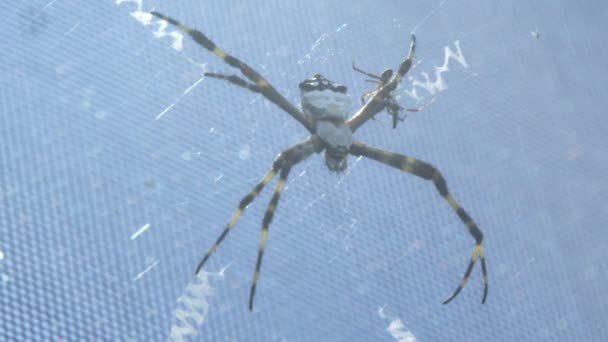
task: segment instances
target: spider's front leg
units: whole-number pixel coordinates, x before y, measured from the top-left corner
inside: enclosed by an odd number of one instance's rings
[[[236,76],[230,76],[219,74],[206,75],[213,77],[226,80],[237,85],[261,94],[270,101],[286,112],[304,126],[311,134],[314,133],[314,125],[299,109],[294,106],[272,86],[273,85],[254,69],[239,59],[227,53],[219,47],[203,33],[179,22],[179,21],[158,12],[152,11],[150,14],[170,23],[189,35],[197,43],[221,59],[230,66],[239,70],[246,78],[250,80],[253,84],[248,83]]]
[[[386,151],[369,146],[359,142],[354,142],[351,147],[349,152],[356,156],[363,156],[378,161],[429,181],[433,182],[437,190],[467,227],[468,231],[475,241],[471,258],[464,275],[459,285],[453,293],[443,304],[449,303],[452,299],[456,297],[464,287],[475,263],[479,259],[481,264],[482,272],[482,280],[484,288],[482,303],[485,303],[488,291],[488,281],[486,263],[482,244],[483,234],[469,215],[460,205],[449,192],[444,178],[436,168],[427,163],[414,158]]]
[[[284,166],[287,160],[292,160],[297,157],[303,159],[313,153],[317,143],[315,139],[311,138],[303,142],[292,146],[278,155],[273,163],[272,167],[264,176],[256,186],[245,196],[241,200],[237,209],[233,214],[225,228],[200,262],[197,267],[195,272],[197,275],[212,254],[213,254],[224,239],[234,226],[234,225],[248,205],[251,204],[256,197]]]

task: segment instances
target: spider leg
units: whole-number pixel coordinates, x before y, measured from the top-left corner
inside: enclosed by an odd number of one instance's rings
[[[470,234],[475,239],[475,243],[470,261],[460,284],[449,298],[442,303],[447,304],[458,295],[465,285],[476,261],[480,258],[482,271],[482,280],[484,288],[482,303],[485,303],[488,291],[488,282],[486,265],[483,246],[482,247],[483,234],[465,210],[460,205],[449,192],[445,180],[441,174],[436,168],[429,164],[411,157],[386,151],[369,146],[359,142],[354,142],[351,147],[349,152],[356,156],[363,156],[383,163],[422,178],[433,182],[439,193],[448,203],[467,227]]]
[[[246,196],[242,198],[237,209],[232,216],[225,228],[215,242],[209,249],[207,253],[197,266],[195,274],[198,274],[208,259],[213,254],[224,239],[231,230],[238,219],[246,208],[257,196],[263,189],[274,177],[283,164],[285,157],[282,153],[275,161],[271,170],[266,173],[262,179]]]
[[[249,309],[253,311],[253,302],[257,285],[259,279],[262,260],[265,248],[267,235],[269,226],[272,220],[282,192],[284,189],[286,181],[292,166],[309,157],[314,152],[319,152],[323,149],[318,136],[313,135],[304,143],[294,146],[293,151],[287,158],[282,166],[280,175],[273,194],[263,219],[258,253],[256,265],[250,290]]]
[[[374,79],[381,80],[381,77],[371,73],[366,72],[356,67],[354,61],[352,64],[353,71],[354,70],[369,77],[376,78]]]
[[[218,79],[225,80],[231,83],[244,88],[248,89],[253,92],[258,93],[262,93],[262,89],[255,84],[250,83],[242,79],[235,75],[228,75],[216,73],[206,72],[204,76]]]
[[[196,268],[195,274],[198,274],[208,259],[215,251],[230,231],[245,209],[274,177],[284,165],[286,160],[293,158],[296,156],[303,155],[306,157],[312,153],[309,149],[315,146],[313,140],[308,140],[306,141],[292,146],[278,155],[275,160],[272,167],[264,176],[260,181],[246,196],[242,198],[237,209],[232,216],[225,228],[203,258]]]
[[[303,125],[309,132],[314,133],[314,125],[301,111],[294,106],[277,91],[267,80],[251,67],[232,55],[228,54],[220,48],[203,33],[187,26],[172,18],[166,16],[158,12],[152,11],[151,14],[174,25],[182,31],[190,35],[194,41],[223,60],[227,64],[239,70],[243,75],[254,83],[260,89],[262,94],[270,101],[286,112]]]
[[[416,42],[415,35],[412,33],[410,47],[407,56],[401,63],[397,73],[395,73],[389,82],[381,87],[375,94],[370,101],[369,101],[356,113],[349,119],[346,123],[353,132],[370,119],[376,114],[384,109],[386,105],[385,99],[397,88],[397,86],[403,77],[409,70],[411,68],[413,56],[415,51]]]
[[[272,197],[269,204],[263,219],[262,228],[255,270],[250,290],[249,306],[249,310],[253,310],[253,301],[256,289],[257,283],[259,279],[262,260],[265,248],[268,229],[279,201],[281,193],[284,189],[287,178],[293,164],[291,161],[286,161],[282,169]]]

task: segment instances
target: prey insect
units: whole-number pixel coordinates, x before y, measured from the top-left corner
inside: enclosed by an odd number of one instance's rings
[[[365,105],[366,97],[372,96],[390,82],[393,76],[393,69],[385,69],[380,76],[364,71],[356,67],[354,61],[352,65],[352,69],[373,79],[367,79],[364,81],[377,84],[377,88],[366,92],[362,95],[361,100],[362,105]],[[387,113],[392,117],[392,123],[393,129],[396,128],[397,124],[405,120],[406,116],[401,117],[400,113],[404,111],[409,112],[418,112],[424,107],[414,108],[405,108],[398,104],[397,100],[391,92],[387,96],[385,100],[387,104],[385,104]]]
[[[405,155],[376,148],[355,140],[354,135],[355,131],[385,108],[397,112],[403,108],[396,103],[393,92],[411,67],[416,45],[415,37],[412,33],[408,54],[395,72],[386,72],[381,76],[367,75],[378,80],[378,88],[367,95],[371,97],[354,115],[349,118],[350,104],[346,86],[331,81],[319,74],[304,80],[299,84],[300,96],[300,109],[293,105],[274,88],[272,84],[247,64],[222,50],[204,34],[158,12],[151,12],[151,14],[174,25],[187,34],[197,43],[240,72],[246,79],[234,74],[230,75],[221,73],[204,73],[208,77],[219,79],[260,94],[284,111],[303,126],[310,134],[307,139],[290,147],[279,153],[270,169],[246,196],[242,198],[236,210],[219,236],[198,265],[195,272],[198,273],[228,234],[246,208],[275,176],[280,176],[263,219],[257,259],[249,296],[249,309],[252,310],[269,228],[292,167],[316,153],[324,152],[325,163],[330,171],[339,172],[346,170],[349,155],[370,159],[431,182],[439,193],[464,224],[475,241],[467,268],[460,283],[451,295],[443,303],[448,303],[459,294],[465,285],[476,261],[480,259],[482,274],[483,291],[482,304],[487,299],[488,283],[486,264],[482,243],[483,234],[474,221],[448,190],[446,182],[439,170],[427,162]]]

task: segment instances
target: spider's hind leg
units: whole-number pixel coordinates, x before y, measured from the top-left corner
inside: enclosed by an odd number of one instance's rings
[[[263,219],[261,235],[260,236],[260,240],[256,265],[250,290],[249,306],[249,310],[253,310],[253,301],[260,274],[261,264],[265,249],[267,235],[269,226],[272,220],[282,192],[284,190],[288,175],[292,166],[292,161],[287,161],[281,170],[280,176],[275,188],[275,190],[269,204]]]
[[[249,309],[253,311],[253,302],[260,274],[261,264],[265,249],[268,229],[272,220],[282,192],[284,190],[286,181],[292,166],[309,157],[314,152],[321,152],[318,142],[318,138],[311,138],[304,142],[289,149],[293,152],[287,157],[281,169],[279,179],[276,185],[275,190],[266,211],[263,220],[257,259],[256,266],[250,290]]]
[[[263,220],[261,239],[257,262],[251,289],[250,302],[249,306],[251,311],[253,304],[253,298],[258,280],[262,257],[264,251],[267,232],[279,199],[281,193],[284,188],[287,177],[292,166],[293,165],[309,157],[312,153],[321,151],[322,147],[317,136],[313,136],[303,142],[292,146],[278,155],[274,162],[272,167],[261,180],[246,196],[242,198],[237,209],[232,216],[225,228],[208,251],[197,267],[195,273],[199,272],[209,258],[215,251],[231,230],[242,213],[247,207],[273,178],[276,174],[280,172],[279,180],[274,193]]]
[[[363,156],[383,163],[432,182],[441,196],[442,196],[457,215],[466,226],[470,235],[475,239],[472,255],[470,261],[463,277],[459,285],[453,293],[443,304],[449,303],[452,299],[456,297],[464,287],[475,263],[479,259],[481,263],[482,272],[483,294],[481,303],[485,303],[488,291],[488,281],[484,250],[482,245],[483,235],[481,231],[473,220],[469,215],[455,199],[448,190],[445,179],[437,169],[431,165],[421,160],[372,147],[359,142],[354,142],[351,146],[350,153],[356,156]]]
[[[208,259],[215,251],[233,227],[236,222],[248,205],[252,203],[257,196],[282,168],[287,160],[293,158],[294,155],[301,154],[302,149],[313,145],[311,143],[308,139],[308,141],[294,145],[278,155],[275,160],[272,167],[264,176],[256,186],[245,196],[241,200],[237,209],[232,216],[225,228],[212,246],[211,246],[206,254],[197,267],[195,272],[197,275]]]
[[[195,274],[198,274],[208,259],[213,254],[224,239],[231,230],[238,219],[246,208],[257,196],[270,181],[271,181],[282,166],[285,158],[285,154],[280,154],[275,161],[271,170],[269,170],[259,183],[244,197],[241,200],[237,209],[232,216],[225,228],[200,262],[196,269]]]

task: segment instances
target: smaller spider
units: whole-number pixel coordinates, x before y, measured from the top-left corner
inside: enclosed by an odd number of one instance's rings
[[[380,76],[366,72],[356,67],[354,61],[352,65],[353,70],[372,78],[374,79],[365,79],[366,82],[374,83],[378,85],[377,88],[366,92],[362,95],[361,100],[362,105],[365,105],[366,101],[366,97],[375,95],[380,90],[390,82],[393,76],[393,69],[385,69]],[[385,99],[386,103],[385,104],[388,114],[392,117],[393,129],[396,128],[397,124],[405,120],[406,116],[400,117],[399,113],[403,111],[412,112],[418,112],[423,109],[424,106],[417,108],[405,108],[399,105],[391,92]]]
[[[461,282],[444,304],[449,302],[458,295],[465,285],[476,261],[480,260],[482,272],[483,294],[482,303],[485,302],[488,290],[488,282],[484,250],[482,244],[483,234],[471,217],[460,205],[448,190],[445,179],[434,166],[416,158],[376,148],[355,140],[354,134],[357,129],[385,108],[396,115],[403,108],[398,105],[392,94],[403,77],[410,70],[415,47],[415,37],[412,33],[409,52],[395,73],[389,70],[384,72],[382,76],[369,76],[378,78],[378,88],[370,93],[371,98],[352,117],[348,118],[351,103],[346,86],[333,82],[317,73],[299,84],[301,110],[294,106],[273,87],[270,82],[248,65],[232,55],[228,54],[202,33],[158,12],[150,13],[170,23],[191,36],[194,41],[243,74],[249,81],[243,79],[236,75],[229,75],[217,73],[204,73],[205,76],[223,80],[262,95],[300,123],[311,134],[307,139],[286,149],[277,156],[271,168],[248,194],[242,198],[237,208],[224,229],[198,265],[195,272],[199,272],[233,227],[243,212],[274,177],[278,174],[279,178],[263,219],[258,254],[249,296],[249,309],[253,310],[253,301],[258,281],[269,228],[286,182],[292,167],[315,153],[324,152],[326,166],[333,172],[343,172],[347,167],[348,156],[364,157],[379,162],[433,183],[438,192],[464,224],[475,242],[469,263]]]

